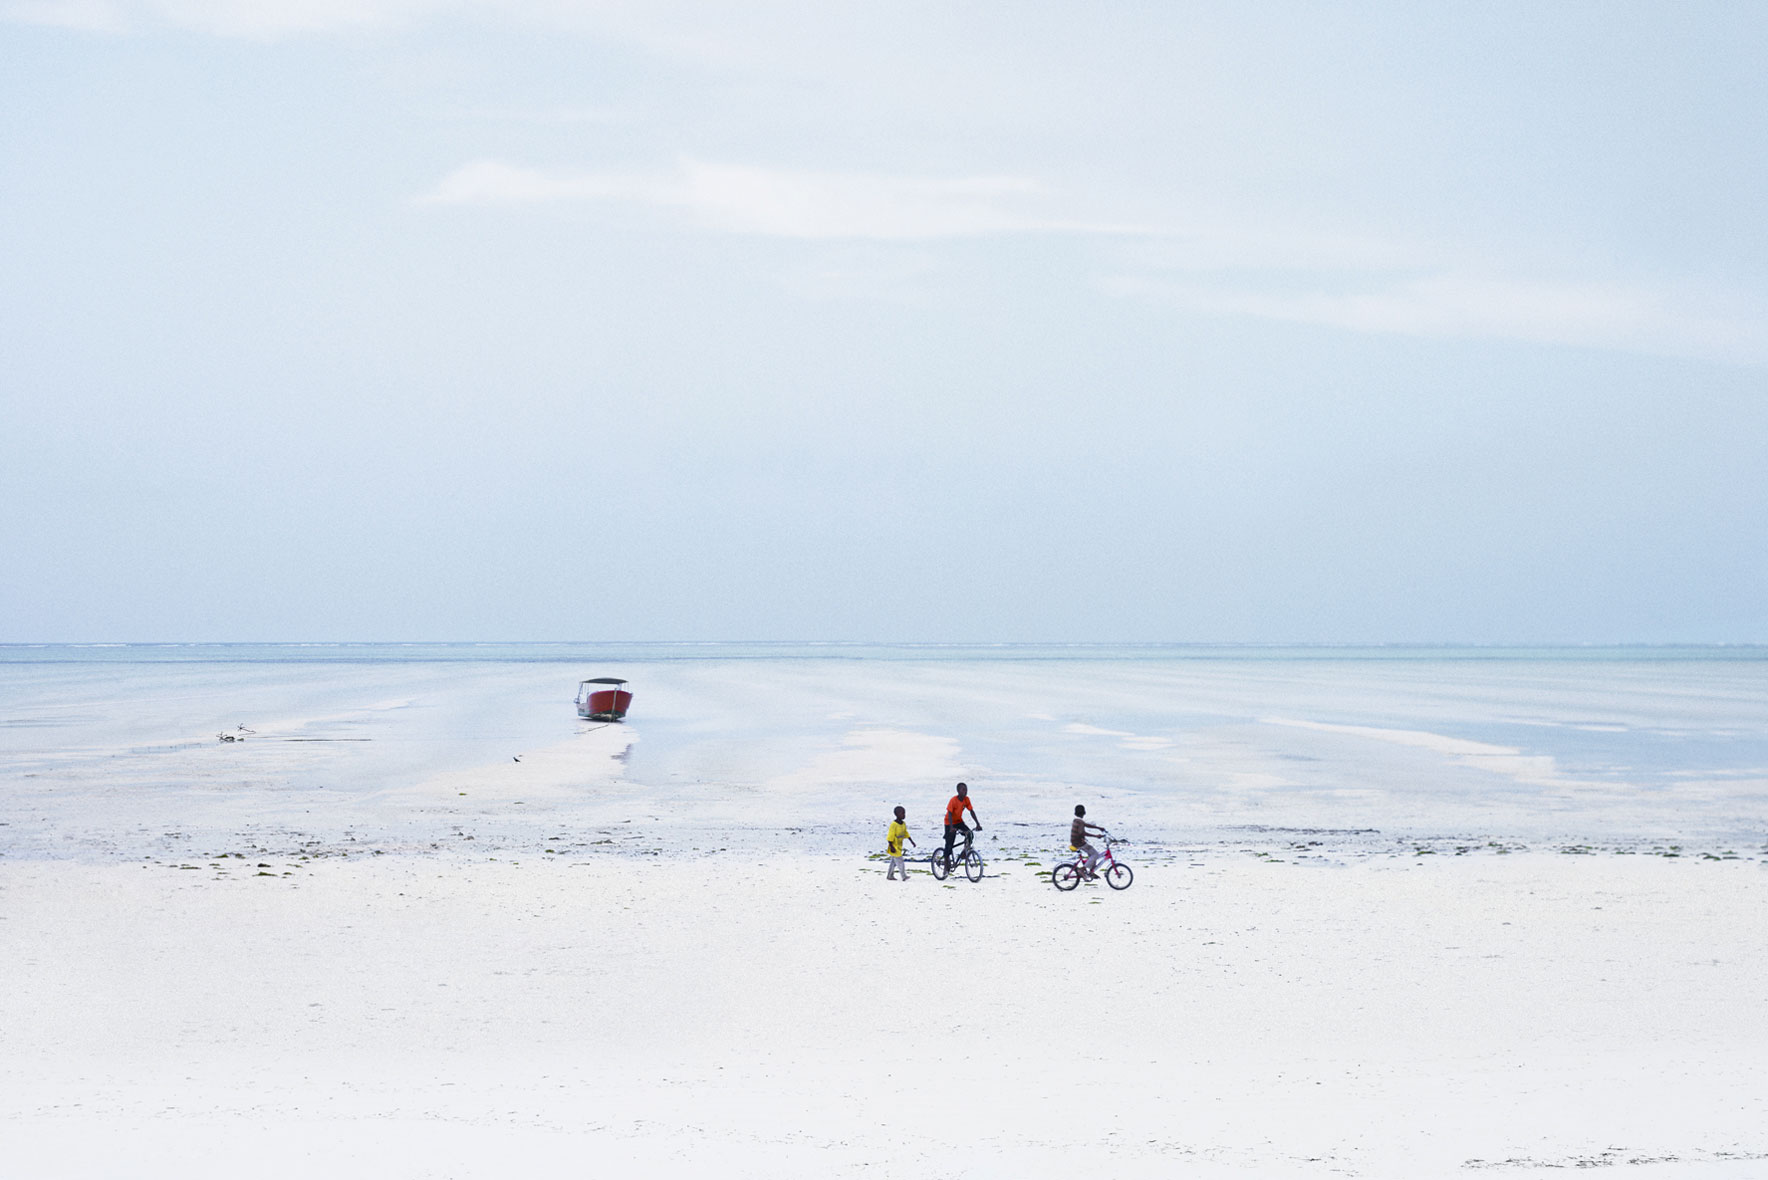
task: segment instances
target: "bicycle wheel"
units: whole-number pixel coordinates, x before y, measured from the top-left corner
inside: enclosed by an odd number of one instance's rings
[[[951,865],[943,849],[934,851],[931,857],[930,864],[930,871],[937,880],[944,880],[949,873]]]
[[[1060,891],[1071,891],[1077,887],[1081,879],[1080,871],[1074,863],[1059,863],[1052,871],[1051,876],[1052,884]]]
[[[1115,890],[1127,889],[1133,882],[1133,870],[1125,864],[1118,862],[1113,864],[1104,874],[1107,884]]]
[[[984,865],[979,853],[971,849],[963,858],[963,866],[965,874],[969,881],[973,883],[980,881],[984,874]]]

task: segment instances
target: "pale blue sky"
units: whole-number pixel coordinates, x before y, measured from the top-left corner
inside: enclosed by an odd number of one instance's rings
[[[1370,5],[735,5],[397,0],[0,0],[0,641],[367,639],[732,639],[1580,642],[1768,641],[1768,8],[1750,4]]]

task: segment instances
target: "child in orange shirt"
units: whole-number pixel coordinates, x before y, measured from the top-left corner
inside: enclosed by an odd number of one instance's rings
[[[956,785],[956,793],[948,803],[945,814],[945,854],[948,862],[951,858],[955,839],[959,831],[966,832],[966,847],[968,848],[968,834],[970,830],[963,822],[963,813],[967,809],[975,823],[975,830],[980,831],[982,826],[968,795],[967,784],[961,782]]]

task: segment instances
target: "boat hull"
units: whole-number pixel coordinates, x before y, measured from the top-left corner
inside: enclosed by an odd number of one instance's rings
[[[632,698],[631,692],[622,690],[605,690],[594,692],[578,703],[578,711],[581,718],[594,721],[615,722],[624,720]]]

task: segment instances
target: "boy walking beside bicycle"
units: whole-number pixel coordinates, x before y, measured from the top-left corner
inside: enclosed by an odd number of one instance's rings
[[[906,814],[905,807],[897,806],[894,810],[894,819],[887,829],[887,855],[889,863],[887,874],[887,881],[897,879],[896,874],[900,871],[902,881],[907,882],[907,873],[903,845],[905,839],[910,846],[916,844],[908,834],[905,821]]]

